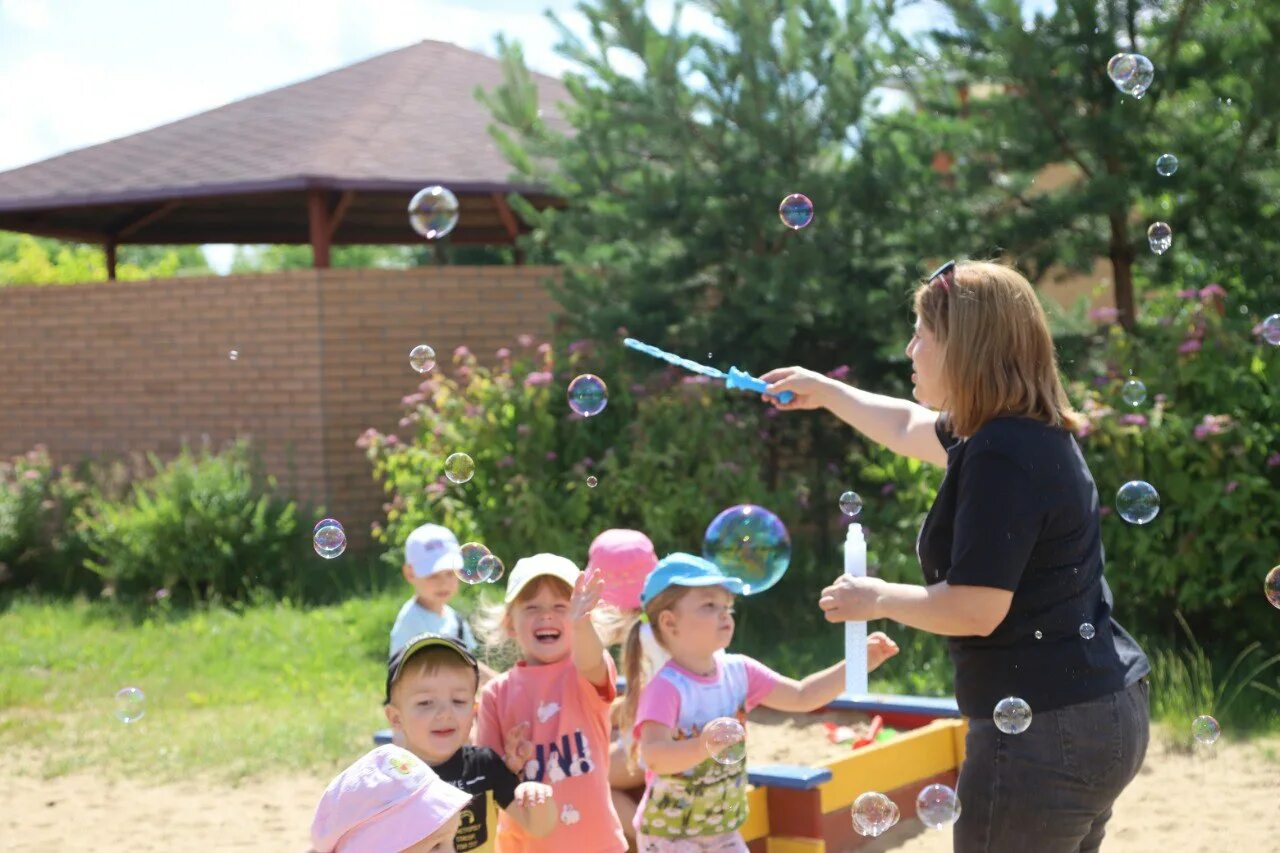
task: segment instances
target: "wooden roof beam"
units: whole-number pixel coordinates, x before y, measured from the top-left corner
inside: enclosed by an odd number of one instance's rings
[[[143,214],[122,219],[112,223],[107,229],[109,234],[113,235],[117,242],[126,240],[148,226],[164,218],[183,205],[183,200],[171,200],[160,205]]]

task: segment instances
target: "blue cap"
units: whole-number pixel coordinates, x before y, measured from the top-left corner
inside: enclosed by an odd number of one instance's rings
[[[740,579],[726,576],[714,563],[701,557],[678,551],[663,558],[646,578],[641,595],[641,604],[646,605],[664,590],[673,585],[691,587],[719,586],[736,595],[742,593],[744,584]]]

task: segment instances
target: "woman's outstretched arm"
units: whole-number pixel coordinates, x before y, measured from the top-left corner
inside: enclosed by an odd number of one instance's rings
[[[909,400],[868,392],[800,367],[787,367],[773,370],[760,377],[770,384],[766,400],[784,411],[825,408],[870,439],[899,455],[915,458],[942,467],[946,466],[947,454],[938,439],[935,429],[938,413]],[[797,396],[788,404],[778,403],[775,394],[789,390]]]

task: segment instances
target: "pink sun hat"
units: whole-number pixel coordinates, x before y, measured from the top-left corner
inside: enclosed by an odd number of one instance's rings
[[[641,607],[640,596],[646,576],[653,570],[658,561],[653,543],[645,534],[639,531],[626,529],[609,529],[598,535],[589,547],[588,566],[600,569],[604,577],[603,601],[622,610],[636,610]]]
[[[319,853],[382,853],[409,848],[445,825],[470,802],[471,796],[440,779],[430,767],[409,751],[395,745],[382,745],[367,753],[343,771],[329,784],[317,808],[311,830],[313,850]]]

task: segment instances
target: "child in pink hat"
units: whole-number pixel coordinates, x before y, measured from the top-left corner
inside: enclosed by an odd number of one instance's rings
[[[384,744],[367,753],[343,771],[330,783],[318,805],[311,829],[312,844],[315,853],[386,853],[391,850],[406,853],[452,853],[454,836],[461,820],[461,810],[471,801],[471,796],[441,780],[431,768],[412,753],[398,746]]]
[[[601,570],[604,580],[604,590],[600,599],[615,610],[601,620],[610,645],[621,643],[631,625],[642,614],[641,593],[646,578],[658,561],[653,543],[643,532],[627,529],[609,529],[598,535],[590,545],[587,566]],[[633,821],[639,799],[635,792],[645,784],[644,773],[629,760],[632,739],[630,731],[615,728],[615,739],[610,750],[609,778],[614,806],[630,841],[634,842]],[[640,634],[646,677],[651,678],[665,663],[669,655],[656,641],[648,625],[642,625]]]

